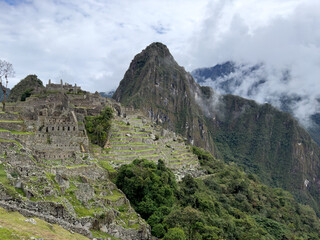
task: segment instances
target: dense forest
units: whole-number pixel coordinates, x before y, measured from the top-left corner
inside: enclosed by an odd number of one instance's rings
[[[308,206],[298,204],[289,193],[281,189],[274,189],[260,183],[256,176],[252,174],[247,174],[232,164],[226,164],[216,159],[209,153],[194,146],[193,151],[197,154],[200,162],[207,175],[197,178],[192,178],[189,174],[180,182],[176,182],[173,174],[160,159],[157,164],[146,160],[136,160],[132,163],[121,167],[116,178],[116,184],[126,195],[137,212],[141,214],[151,226],[153,235],[166,240],[181,239],[265,239],[320,239],[320,223],[314,211]]]

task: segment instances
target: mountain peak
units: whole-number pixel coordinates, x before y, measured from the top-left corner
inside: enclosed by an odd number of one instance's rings
[[[159,55],[163,57],[169,56],[172,57],[172,56],[167,46],[162,43],[158,42],[154,42],[147,46],[146,49],[142,52],[148,53],[154,55]]]
[[[148,46],[141,52],[135,56],[130,65],[113,97],[115,99],[125,105],[130,105],[135,107],[139,107],[143,106],[142,97],[149,99],[151,97],[155,97],[159,91],[164,91],[170,88],[172,82],[176,84],[177,79],[184,79],[186,73],[183,68],[178,65],[174,59],[166,45],[159,42],[154,42]]]
[[[162,124],[165,128],[172,129],[186,137],[191,142],[200,142],[205,143],[206,136],[202,135],[203,125],[203,120],[198,118],[201,112],[194,98],[194,94],[201,92],[200,87],[194,81],[191,75],[185,71],[183,67],[179,66],[170,53],[168,49],[164,44],[156,42],[150,45],[140,53],[134,57],[118,88],[113,96],[113,98],[125,106],[128,106],[140,109],[156,122]]]
[[[148,46],[140,53],[135,56],[130,65],[130,69],[136,69],[136,67],[140,68],[143,65],[148,62],[150,64],[151,62],[151,64],[155,63],[157,65],[162,65],[169,66],[173,64],[174,65],[178,65],[175,61],[169,50],[167,46],[159,42],[156,42],[152,43]]]

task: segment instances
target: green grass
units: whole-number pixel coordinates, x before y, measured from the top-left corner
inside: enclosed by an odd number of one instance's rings
[[[113,156],[117,154],[114,154],[108,153],[99,154],[102,156]]]
[[[114,147],[137,147],[135,146],[140,147],[144,147],[151,146],[143,143],[141,144],[116,144],[111,146]]]
[[[12,131],[10,132],[14,135],[33,135],[36,134],[32,132],[28,132],[16,131]]]
[[[121,149],[114,149],[111,151],[120,152],[133,152],[133,150]]]
[[[113,121],[113,123],[124,124],[126,123],[122,121]]]
[[[144,139],[148,139],[151,137],[146,137],[132,136],[131,137],[125,136],[114,136],[116,137],[112,137],[111,139],[124,138],[135,138]]]
[[[124,196],[124,195],[117,190],[114,190],[112,191],[113,195],[104,196],[106,197],[105,198],[110,200],[114,202],[115,201],[116,201],[120,198]]]
[[[82,165],[78,165],[66,166],[66,168],[71,169],[82,167],[85,167],[90,165],[83,164]]]
[[[5,187],[7,194],[9,194],[11,196],[16,196],[17,194],[16,190],[10,183],[9,179],[7,178],[7,174],[5,170],[5,168],[3,164],[0,164],[0,184],[1,182],[4,187]]]
[[[0,128],[0,132],[9,132],[14,135],[34,135],[34,133],[32,132],[16,131],[6,129]]]
[[[144,158],[153,157],[159,157],[159,155],[157,154],[150,154],[152,155],[147,155],[139,156]]]
[[[0,111],[0,114],[11,114],[16,115],[20,113],[18,112],[6,112]],[[6,104],[7,104],[7,103],[6,102]]]
[[[2,226],[0,229],[0,239],[6,240],[10,240],[19,239],[19,240],[26,239],[30,239],[30,237],[55,240],[88,240],[88,238],[79,234],[70,232],[64,229],[60,226],[55,224],[50,224],[42,220],[35,218],[36,224],[32,224],[24,220],[28,219],[16,212],[8,212],[2,208],[0,208],[0,225]]]
[[[132,125],[120,124],[116,126],[119,127],[126,127],[130,128],[131,126]]]
[[[190,154],[189,152],[186,152],[178,155],[174,155],[179,158],[184,156]]]
[[[137,155],[133,154],[135,155],[116,155],[119,157],[137,157]]]
[[[101,161],[99,162],[101,166],[101,167],[108,171],[110,173],[116,172],[116,170],[106,161]]]
[[[136,150],[135,152],[137,153],[150,151],[154,151],[158,148],[151,148],[149,149]]]

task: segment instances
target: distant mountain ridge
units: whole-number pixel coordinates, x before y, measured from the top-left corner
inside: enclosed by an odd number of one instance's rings
[[[100,96],[105,97],[107,97],[112,98],[112,97],[115,92],[115,90],[110,90],[112,91],[104,92],[99,92]]]
[[[291,191],[301,202],[310,204],[319,214],[320,198],[320,149],[312,140],[308,133],[300,127],[298,122],[291,117],[288,113],[284,113],[276,109],[269,104],[258,104],[253,101],[231,95],[218,95],[211,88],[198,85],[184,69],[176,63],[166,46],[160,43],[153,43],[134,58],[131,63],[113,98],[126,106],[140,109],[149,115],[154,121],[183,135],[190,143],[210,150],[216,157],[221,158],[228,162],[234,162],[250,172],[256,173],[264,183]],[[232,64],[228,64],[225,69],[232,70]],[[257,66],[252,69],[260,68]]]
[[[237,64],[231,61],[230,61],[207,68],[201,68],[193,70],[191,73],[195,80],[202,86],[210,86],[216,91],[222,94],[232,94],[255,100],[263,103],[267,102],[281,110],[296,115],[295,110],[297,106],[303,106],[307,100],[308,96],[288,91],[280,91],[277,93],[274,92],[268,93],[268,87],[269,80],[267,75],[264,71],[264,64],[260,63],[255,65],[241,64]],[[318,121],[320,112],[320,99],[318,99],[318,106],[319,112],[315,112],[307,116],[307,119],[299,119],[302,125],[304,125],[310,134],[320,147],[320,121]],[[289,70],[283,70],[283,71],[278,80],[279,83],[289,83],[291,75]]]

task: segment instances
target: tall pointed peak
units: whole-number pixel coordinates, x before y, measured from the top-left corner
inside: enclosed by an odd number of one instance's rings
[[[158,42],[155,42],[146,47],[146,49],[142,52],[151,54],[156,55],[158,55],[164,57],[169,56],[173,57],[172,56],[167,46],[162,43]]]
[[[147,62],[152,63],[170,65],[177,65],[167,46],[162,43],[158,42],[154,42],[148,46],[141,52],[135,56],[131,63],[130,68],[134,68],[138,66],[141,67],[141,65],[147,63]]]
[[[114,94],[113,98],[125,105],[129,105],[137,107],[141,107],[144,101],[143,99],[149,99],[156,96],[160,92],[169,92],[171,88],[171,84],[177,86],[177,81],[180,81],[180,87],[182,88],[186,84],[186,73],[183,67],[180,67],[174,59],[166,45],[159,42],[154,42],[148,46],[138,54],[134,58],[120,83],[118,88]],[[167,94],[161,93],[162,97]]]

